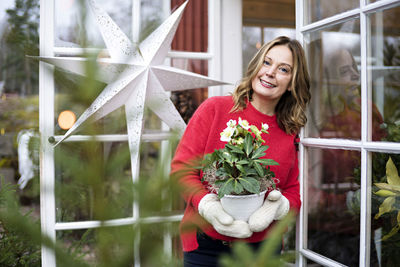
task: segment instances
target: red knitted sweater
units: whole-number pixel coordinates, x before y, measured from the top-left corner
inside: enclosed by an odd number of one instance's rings
[[[178,179],[184,190],[183,196],[186,202],[186,208],[180,226],[180,234],[184,252],[197,249],[196,229],[199,228],[208,235],[213,238],[232,242],[235,238],[222,235],[215,231],[213,227],[198,214],[198,205],[200,201],[208,192],[201,182],[201,171],[188,167],[194,159],[224,147],[225,143],[220,140],[220,132],[227,127],[226,123],[231,119],[238,121],[239,117],[260,128],[262,122],[269,125],[268,134],[262,134],[265,144],[269,146],[265,158],[271,158],[278,162],[280,166],[271,166],[271,170],[275,172],[278,181],[277,186],[290,203],[291,208],[298,212],[301,204],[299,192],[297,152],[294,145],[295,135],[289,135],[279,128],[275,116],[270,116],[263,114],[257,110],[249,103],[245,109],[239,112],[229,113],[234,104],[231,96],[210,97],[200,105],[191,119],[177,148],[171,167],[171,177]],[[265,230],[254,234],[244,241],[248,242],[258,242],[263,240],[267,235],[269,228]]]

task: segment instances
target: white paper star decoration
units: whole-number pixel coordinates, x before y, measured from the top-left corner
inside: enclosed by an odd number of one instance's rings
[[[64,140],[79,129],[82,124],[90,118],[96,120],[101,118],[123,105],[125,106],[128,137],[131,154],[132,174],[136,175],[140,140],[142,132],[144,106],[146,105],[154,112],[170,127],[182,133],[186,125],[165,91],[170,91],[199,88],[216,85],[227,84],[201,75],[168,66],[162,65],[171,45],[172,40],[177,28],[187,1],[182,5],[139,45],[138,50],[134,45],[105,11],[100,8],[94,0],[88,0],[89,6],[93,12],[110,55],[110,59],[98,59],[99,64],[99,71],[97,79],[108,84],[87,110],[81,115],[77,121],[65,134],[56,145]],[[85,75],[84,66],[86,58],[48,57],[40,57],[40,60],[80,75]]]

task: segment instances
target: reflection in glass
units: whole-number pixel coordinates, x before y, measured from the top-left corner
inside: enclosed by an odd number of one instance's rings
[[[105,88],[106,84],[96,81],[92,81],[89,83],[87,78],[77,75],[57,70],[55,73],[55,135],[64,135],[67,130],[63,130],[60,126],[57,119],[60,113],[66,110],[70,110],[79,118],[83,112],[87,109],[100,94],[103,89]],[[83,124],[76,134],[124,134],[128,131],[126,127],[125,108],[121,107],[95,122],[89,121]]]
[[[248,64],[252,58],[256,53],[261,46],[262,44],[262,31],[261,33],[262,28],[261,27],[249,26],[244,26],[242,29],[242,35],[243,33],[242,40],[242,69],[244,74],[245,72]]]
[[[400,168],[400,154],[394,154],[372,153],[372,188],[371,201],[372,205],[371,218],[371,247],[375,245],[380,266],[400,266],[400,257],[397,255],[400,248],[400,225],[399,221],[400,203],[400,191],[396,190],[396,186],[400,185],[400,179],[398,175]]]
[[[333,1],[327,0],[305,0],[305,6],[304,13],[305,11],[304,22],[306,24],[311,23],[331,16],[353,9],[359,7],[359,2],[361,1],[355,0],[337,0]]]
[[[119,142],[108,142],[104,143],[96,142],[63,142],[55,149],[56,175],[56,187],[55,191],[56,201],[56,221],[63,222],[93,220],[101,220],[121,218],[132,216],[133,191],[130,164],[130,157],[128,144]]]
[[[369,23],[371,35],[368,43],[369,47],[368,51],[369,55],[368,68],[368,89],[372,91],[372,118],[373,122],[378,121],[385,122],[379,127],[373,127],[372,132],[372,141],[385,141],[400,142],[400,53],[400,34],[397,21],[400,14],[400,7],[394,8],[374,13],[369,18]]]
[[[80,47],[85,43],[80,33],[84,31],[86,35],[87,47],[105,47],[105,45],[92,13],[88,7],[81,7],[81,1],[57,0],[55,3],[55,47]],[[132,37],[131,28],[131,20],[132,12],[131,1],[119,0],[108,1],[106,0],[98,0],[97,2],[99,6],[107,12],[125,34],[130,38]],[[82,26],[81,10],[86,17],[86,21],[84,26]]]
[[[199,89],[194,89],[178,91],[171,92],[171,98],[175,106],[182,117],[187,124],[194,112],[197,108],[208,96],[208,88],[197,88]],[[181,69],[196,73],[203,75],[208,76],[208,62],[205,60],[190,59],[172,58],[171,61],[171,66]]]
[[[198,0],[194,0],[188,2],[177,30],[172,43],[172,50],[180,51],[201,52],[208,52],[208,1]],[[183,1],[179,0],[171,0],[171,10],[175,10],[177,7],[181,5]]]
[[[139,41],[143,40],[153,31],[160,25],[165,18],[163,16],[163,0],[143,0],[139,2],[141,3],[140,12],[140,28]]]
[[[35,219],[40,217],[39,208],[39,154],[40,150],[39,133],[39,64],[37,60],[28,59],[27,55],[39,56],[39,1],[20,1],[2,0],[0,6],[0,96],[0,186],[5,194],[8,190],[6,184],[13,185],[12,189],[17,197],[21,202],[22,210],[28,210]],[[15,240],[14,233],[10,232],[5,228],[1,227],[2,241],[9,240]],[[18,181],[20,190],[14,189]],[[26,247],[20,251],[32,251]],[[26,261],[29,262],[35,257],[34,256]],[[6,262],[0,260],[4,266]],[[4,195],[1,195],[2,200]]]
[[[356,19],[318,31],[307,34],[304,40],[309,40],[305,47],[307,51],[308,63],[311,79],[311,93],[312,97],[309,111],[306,135],[310,137],[336,138],[357,139],[361,139],[361,111],[359,62],[355,59],[359,59],[360,53],[359,20]]]
[[[306,153],[307,163],[309,168],[306,174],[307,180],[306,204],[308,216],[307,245],[308,249],[346,265],[351,266],[358,266],[359,258],[360,203],[360,180],[356,173],[354,173],[354,169],[360,166],[360,152],[354,151],[308,148]]]
[[[98,259],[95,254],[96,230],[94,229],[83,229],[85,230],[63,231],[56,231],[56,243],[66,252],[67,252],[72,259],[76,260],[84,258],[86,263],[95,264]],[[65,265],[66,258],[65,260],[62,255],[56,255],[56,260],[57,266],[61,266]]]
[[[162,142],[142,142],[140,150],[140,181],[137,188],[135,188],[139,193],[140,198],[139,201],[140,211],[141,217],[167,215],[174,215],[182,213],[184,208],[182,199],[180,197],[178,185],[174,180],[169,179],[169,174],[165,170],[169,167],[168,162],[162,159],[162,153],[166,148],[162,149]]]
[[[295,39],[296,37],[296,33],[294,28],[280,28],[264,27],[263,29],[264,33],[263,34],[264,39],[264,43],[268,42],[280,36],[287,36],[287,37]]]

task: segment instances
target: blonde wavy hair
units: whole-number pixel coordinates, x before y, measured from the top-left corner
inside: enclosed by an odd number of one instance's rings
[[[262,67],[266,55],[271,48],[275,46],[282,45],[286,46],[291,50],[293,57],[293,69],[291,81],[289,85],[290,91],[287,90],[281,97],[275,109],[278,125],[283,130],[288,134],[298,133],[302,127],[307,123],[306,110],[307,105],[311,98],[310,89],[310,80],[304,51],[300,43],[296,40],[284,36],[280,36],[262,46],[249,63],[246,73],[232,94],[234,102],[231,112],[242,110],[247,107],[247,100],[251,101],[253,93],[252,81]]]

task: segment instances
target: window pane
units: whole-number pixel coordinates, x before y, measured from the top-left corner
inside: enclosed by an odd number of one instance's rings
[[[296,38],[296,34],[295,29],[289,28],[279,28],[265,27],[264,29],[263,27],[264,35],[264,43],[268,42],[277,37],[282,36],[287,36],[287,37],[295,39]]]
[[[84,230],[62,231],[56,231],[56,242],[70,258],[65,260],[65,255],[57,255],[56,258],[57,266],[64,266],[71,262],[71,260],[78,262],[84,262],[92,265],[96,265],[97,261],[95,246],[96,246],[95,229],[82,229]]]
[[[164,21],[165,17],[164,16],[165,13],[162,12],[164,9],[162,0],[141,0],[140,3],[141,4],[140,11],[140,28],[139,41],[143,40]]]
[[[29,59],[26,55],[39,56],[39,1],[21,1],[7,0],[2,0],[0,6],[0,117],[0,188],[5,189],[5,184],[19,185],[19,189],[15,191],[16,197],[20,202],[23,210],[32,211],[31,215],[35,220],[40,217],[39,206],[39,187],[39,153],[40,149],[39,132],[39,70],[37,60]],[[1,229],[2,234],[6,232],[6,236],[0,237],[4,240],[13,240],[14,236],[5,229]],[[31,259],[33,263],[34,256],[26,262],[28,266]],[[24,246],[23,251],[31,250]],[[6,261],[1,261],[4,265]]]
[[[94,86],[87,86],[87,82],[84,77],[60,71],[56,71],[55,76],[55,135],[64,135],[68,129],[72,126],[72,123],[63,124],[63,115],[67,112],[72,112],[76,118],[71,121],[74,122],[90,107],[93,102],[100,94],[106,85],[97,81]],[[74,134],[123,134],[127,132],[124,105],[104,117],[94,122],[89,120],[81,125],[83,126]]]
[[[310,137],[357,139],[361,139],[361,115],[359,58],[360,56],[359,19],[355,19],[347,22],[305,35],[306,45],[307,57],[311,78],[311,92],[312,96],[309,111],[306,135]]]
[[[178,184],[175,184],[173,180],[169,179],[169,173],[165,171],[169,167],[169,163],[164,159],[163,161],[161,153],[167,151],[167,147],[162,147],[162,142],[142,142],[140,150],[140,181],[138,191],[140,195],[139,205],[140,207],[140,214],[142,217],[153,216],[159,216],[164,215],[166,216],[180,214],[183,212],[183,201],[180,196]],[[175,151],[173,147],[170,151]]]
[[[179,229],[179,223],[158,223],[156,224],[142,224],[140,230],[140,258],[141,266],[149,267],[156,266],[182,266],[183,259],[182,258],[182,250],[180,242],[178,233],[170,230],[175,229]],[[172,250],[165,250],[166,246],[169,247],[171,246]],[[172,257],[168,256],[168,253],[171,253]]]
[[[85,230],[62,231],[57,233],[57,242],[67,255],[59,254],[56,255],[57,266],[133,266],[134,258],[134,240],[136,235],[138,235],[138,230],[130,225],[126,226],[105,227]],[[76,261],[76,265],[71,265],[72,260]],[[148,242],[152,242],[152,240],[147,240]],[[71,257],[67,259],[66,257]]]
[[[86,46],[89,47],[105,47],[105,45],[97,25],[90,9],[85,7],[81,8],[81,1],[57,0],[55,3],[55,47],[81,47],[85,41],[81,39],[80,32],[85,31],[86,37],[88,42]],[[104,0],[98,0],[97,2],[100,7],[105,10],[125,34],[131,39],[132,37],[131,21],[132,11],[131,1],[119,0],[110,1]],[[86,17],[86,22],[84,27],[82,27],[81,19],[81,15],[79,11],[83,11]]]
[[[370,35],[368,54],[369,52],[368,70],[369,90],[372,90],[372,103],[370,107],[370,114],[372,114],[372,139],[375,141],[385,141],[400,142],[400,52],[400,32],[398,29],[397,19],[400,15],[400,7],[377,12],[369,16],[369,21],[371,36]]]
[[[394,189],[396,185],[400,185],[400,179],[396,175],[400,170],[400,154],[394,154],[372,153],[372,189],[371,200],[372,204],[371,219],[371,265],[377,262],[382,266],[400,266],[400,260],[398,253],[400,246],[399,218],[400,206],[400,192]],[[387,191],[382,191],[383,186]],[[385,208],[383,207],[387,207],[386,211],[382,212]]]
[[[175,106],[185,122],[188,123],[191,117],[197,108],[208,96],[208,88],[198,88],[196,89],[185,90],[179,91],[173,91],[171,94],[171,98]],[[171,61],[171,66],[188,71],[203,75],[208,76],[208,61],[206,60],[191,59],[173,58]]]
[[[188,2],[184,12],[180,23],[178,27],[172,43],[172,50],[184,51],[199,52],[208,52],[208,1],[200,0],[194,0]],[[180,0],[171,0],[171,9],[174,10],[184,2]]]
[[[308,230],[307,248],[327,257],[346,265],[351,266],[358,266],[359,256],[360,205],[359,201],[360,197],[360,178],[354,170],[360,166],[360,153],[357,151],[352,151],[325,149],[307,148],[306,154],[308,170],[306,174],[307,179],[306,182],[307,186],[306,199]]]
[[[349,10],[359,7],[359,0],[337,0],[333,1],[325,0],[305,0],[304,17],[304,23],[307,24],[329,17]]]
[[[133,189],[132,184],[129,148],[126,142],[109,142],[105,143],[93,142],[77,142],[71,143],[65,142],[56,147],[55,152],[56,172],[56,221],[63,222],[108,219],[114,219],[132,216]]]
[[[261,33],[262,27],[244,26],[242,29],[242,35],[243,33],[242,42],[242,50],[243,64],[242,69],[244,74],[250,61],[256,53],[261,46],[262,44],[262,31]]]

